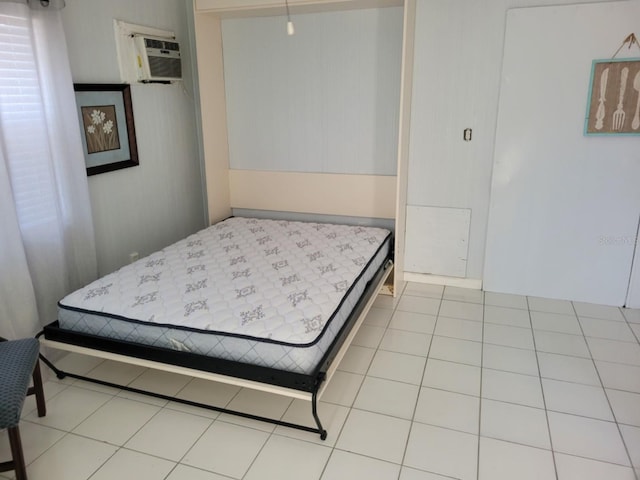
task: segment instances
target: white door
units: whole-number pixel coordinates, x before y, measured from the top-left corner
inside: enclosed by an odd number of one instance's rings
[[[640,2],[632,1],[509,10],[508,15],[498,119],[484,277],[485,290],[623,306],[626,299],[640,213],[640,136],[595,137],[583,135],[592,60],[611,57],[627,32],[635,31],[640,13]],[[634,272],[634,299],[640,298],[639,265]]]

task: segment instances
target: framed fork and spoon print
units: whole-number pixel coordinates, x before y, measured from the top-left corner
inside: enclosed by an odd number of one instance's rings
[[[594,60],[592,66],[587,114],[585,122],[585,135],[640,135],[640,58],[620,59]]]

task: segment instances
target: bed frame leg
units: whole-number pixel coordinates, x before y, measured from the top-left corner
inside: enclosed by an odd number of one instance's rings
[[[312,413],[318,428],[320,435],[321,440],[326,440],[327,436],[327,431],[323,427],[317,412],[317,390],[315,390],[312,395]]]
[[[55,373],[57,378],[60,379],[64,379],[67,375],[66,373],[59,369],[50,361],[45,357],[41,354],[39,354],[39,356],[40,360],[44,363]]]

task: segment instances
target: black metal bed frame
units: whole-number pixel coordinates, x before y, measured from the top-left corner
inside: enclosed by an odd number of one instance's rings
[[[317,409],[318,393],[329,368],[370,299],[378,292],[378,288],[393,265],[392,252],[370,281],[328,350],[312,373],[306,374],[286,371],[185,352],[105,338],[89,334],[71,331],[60,328],[57,321],[47,325],[36,337],[44,336],[46,340],[147,360],[163,364],[174,365],[191,369],[278,386],[311,394],[312,414],[318,428],[286,422],[276,419],[251,414],[138,389],[60,370],[42,354],[41,359],[60,379],[69,377],[145,395],[242,417],[319,434],[322,440],[326,440],[327,432],[323,427]]]

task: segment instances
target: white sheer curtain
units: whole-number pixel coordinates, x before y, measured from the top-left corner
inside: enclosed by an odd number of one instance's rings
[[[87,181],[75,106],[75,98],[60,13],[51,8],[29,9],[25,2],[0,1],[0,336],[15,338],[32,335],[56,318],[56,303],[64,294],[96,278],[95,243]]]

